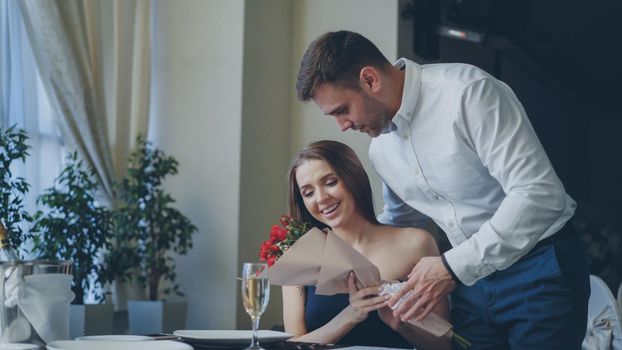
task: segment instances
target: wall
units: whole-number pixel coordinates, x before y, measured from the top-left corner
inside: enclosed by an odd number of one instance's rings
[[[331,118],[323,115],[313,103],[301,103],[296,99],[294,86],[299,67],[299,62],[306,49],[313,39],[326,32],[345,29],[360,33],[374,42],[390,61],[395,61],[397,58],[398,1],[350,0],[309,0],[295,2],[293,16],[294,20],[293,33],[294,38],[292,72],[292,130],[291,153],[292,157],[307,143],[321,139],[332,139],[346,143],[354,149],[361,159],[370,177],[374,194],[376,213],[382,209],[382,195],[380,182],[371,168],[367,155],[370,139],[367,135],[351,131],[344,133],[340,132],[335,121]]]
[[[269,232],[271,225],[278,223],[278,218],[286,212],[286,173],[289,161],[290,99],[290,70],[292,37],[291,32],[291,12],[292,2],[288,0],[263,0],[261,1],[246,1],[245,6],[242,118],[242,130],[240,184],[240,229],[238,246],[239,252],[237,271],[241,271],[242,262],[257,262],[260,243],[268,239]],[[281,295],[279,287],[272,287],[269,305],[261,320],[261,328],[269,328],[276,324],[282,324]],[[249,328],[251,323],[248,315],[242,307],[238,307],[237,316],[237,327],[241,329]],[[237,288],[237,304],[242,305],[239,288]]]
[[[180,160],[179,173],[167,182],[167,188],[178,201],[178,207],[199,228],[194,237],[194,247],[187,256],[176,258],[178,281],[189,302],[188,328],[206,329],[213,328],[234,328],[236,300],[239,222],[240,214],[240,191],[242,100],[243,22],[244,2],[227,0],[187,0],[182,2],[155,1],[154,36],[154,57],[153,122],[150,127],[150,139],[165,151]]]

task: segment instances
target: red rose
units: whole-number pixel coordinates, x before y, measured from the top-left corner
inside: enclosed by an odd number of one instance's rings
[[[274,242],[274,241],[278,240],[279,235],[279,231],[282,229],[277,225],[273,225],[270,232],[270,240]]]
[[[267,261],[266,260],[271,254],[272,247],[273,245],[271,241],[266,241],[262,243],[260,247],[260,257],[263,261]]]
[[[280,218],[280,222],[283,227],[287,227],[291,221],[291,217],[290,217],[286,215],[282,215]]]
[[[276,225],[272,225],[270,232],[269,239],[261,243],[259,255],[260,259],[267,262],[269,266],[272,266],[284,252],[286,250],[303,234],[307,232],[308,228],[308,224],[298,222],[290,217],[285,215],[280,217],[280,224],[283,226]]]
[[[283,228],[280,228],[277,234],[279,241],[284,241],[286,239],[289,232],[289,231]]]

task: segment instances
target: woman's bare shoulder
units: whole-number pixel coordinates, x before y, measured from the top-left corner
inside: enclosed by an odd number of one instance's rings
[[[387,230],[392,232],[397,244],[412,252],[416,252],[419,257],[428,256],[439,255],[438,247],[434,238],[427,230],[411,227],[398,227],[388,226]]]
[[[438,251],[435,240],[431,234],[425,230],[414,228],[408,228],[385,226],[381,228],[382,230],[382,240],[381,245],[377,245],[374,251],[375,258],[374,263],[381,268],[381,274],[385,280],[404,280],[413,267],[418,263],[420,259],[426,256],[434,256],[438,255]]]

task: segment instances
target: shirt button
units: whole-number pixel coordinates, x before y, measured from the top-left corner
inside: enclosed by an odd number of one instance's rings
[[[432,198],[434,198],[434,200],[439,200],[440,198],[440,197],[436,195]]]
[[[400,137],[404,140],[407,140],[408,139],[408,135],[407,134],[404,134]]]
[[[478,279],[480,276],[480,275],[476,273],[473,275],[474,279]]]
[[[420,175],[420,171],[417,169],[415,169],[415,173],[417,176]]]
[[[448,225],[449,228],[453,228],[454,225],[453,222],[449,222]]]

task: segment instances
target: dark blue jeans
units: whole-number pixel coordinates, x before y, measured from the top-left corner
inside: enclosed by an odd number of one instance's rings
[[[464,337],[472,343],[471,350],[489,349],[494,350],[514,349],[579,350],[586,331],[588,301],[590,293],[589,275],[583,246],[577,235],[568,235],[549,244],[539,244],[530,252],[506,270],[495,272],[470,287],[459,285],[451,297],[452,309],[451,314],[455,332]],[[456,344],[453,349],[460,349]]]

